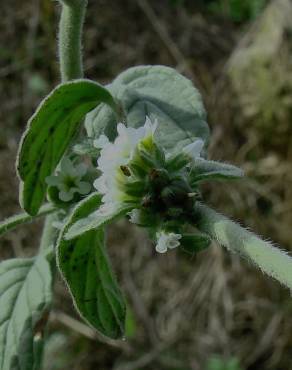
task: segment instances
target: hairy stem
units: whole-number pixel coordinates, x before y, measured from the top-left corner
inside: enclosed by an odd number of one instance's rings
[[[62,82],[83,77],[82,50],[82,33],[85,13],[87,4],[87,0],[61,0],[62,8],[59,30],[59,54],[60,66]]]
[[[62,9],[59,30],[59,57],[62,83],[73,79],[83,78],[82,52],[81,41],[85,12],[87,4],[87,0],[60,0],[62,7]],[[40,252],[46,252],[55,242],[57,235],[57,230],[53,226],[56,215],[50,215],[46,217],[40,247]]]
[[[292,258],[284,251],[276,247],[271,243],[261,239],[251,232],[245,229],[236,223],[206,206],[199,203],[196,207],[198,224],[198,228],[207,234],[221,245],[233,252],[235,252],[246,258],[256,265],[265,273],[276,279],[284,285],[292,289]]]
[[[26,213],[23,213],[10,217],[2,222],[0,224],[0,236],[16,228],[17,226],[28,223],[32,221],[37,218],[44,216],[53,212],[57,210],[56,209],[53,205],[49,204],[46,204],[40,208],[39,212],[36,216],[32,216]]]
[[[53,224],[56,219],[56,215],[54,214],[50,214],[52,215],[47,216],[45,222],[41,239],[40,246],[40,253],[45,253],[53,247],[54,245],[57,237],[58,231],[53,225]]]

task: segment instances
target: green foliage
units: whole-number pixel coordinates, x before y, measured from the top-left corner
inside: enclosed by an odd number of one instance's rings
[[[225,360],[219,357],[212,357],[212,358],[208,360],[206,370],[243,370],[239,363],[238,359],[234,357],[232,357],[228,359]]]
[[[69,223],[68,227],[63,237],[67,240],[73,239],[86,233],[89,231],[98,229],[111,223],[123,216],[133,209],[133,206],[126,204],[120,206],[122,207],[114,209],[109,212],[105,212],[105,214],[100,213],[96,214],[97,213],[87,214],[86,216],[80,217],[72,222]],[[88,197],[84,202],[80,203],[80,207],[86,207],[88,202],[89,205],[92,201],[91,197],[98,196],[94,194],[90,197]],[[78,207],[75,209],[78,210]]]
[[[37,370],[39,364],[42,346],[42,339],[44,328],[46,322],[45,317],[51,302],[51,290],[52,278],[49,263],[44,255],[42,254],[35,258],[25,259],[19,258],[5,261],[0,264],[0,330],[0,370]]]
[[[230,18],[236,22],[240,22],[250,20],[255,18],[262,10],[266,4],[268,0],[214,0],[208,2],[208,8],[216,14],[222,14]]]
[[[116,339],[124,336],[125,326],[126,307],[113,273],[106,252],[104,244],[104,235],[103,228],[100,227],[96,230],[91,230],[69,241],[65,240],[64,237],[71,225],[93,212],[100,206],[101,198],[99,194],[94,194],[89,197],[76,208],[62,232],[59,238],[57,249],[57,260],[58,266],[65,280],[72,295],[75,306],[83,318],[92,326],[106,336]]]
[[[198,182],[210,180],[238,179],[244,175],[243,171],[239,168],[235,166],[214,161],[206,160],[200,158],[196,160],[196,161],[192,168],[191,175],[192,183],[193,185]]]
[[[115,103],[112,97],[108,91],[100,85],[88,80],[80,80],[60,85],[48,96],[42,101],[37,110],[28,123],[28,127],[22,139],[20,147],[17,167],[19,176],[23,183],[21,188],[20,197],[22,205],[26,212],[32,215],[37,214],[46,194],[47,185],[45,180],[47,176],[51,175],[74,137],[78,131],[80,125],[80,121],[84,115],[95,107],[101,102],[106,103],[115,109]]]
[[[146,115],[152,120],[157,119],[159,124],[156,136],[157,142],[162,145],[165,149],[172,151],[179,149],[192,142],[197,138],[201,138],[205,141],[207,146],[209,135],[209,129],[206,120],[206,116],[200,94],[190,81],[171,68],[163,66],[141,66],[131,68],[119,75],[108,87],[114,97],[121,103],[126,119],[128,125],[132,127],[138,127],[144,124]],[[116,133],[116,118],[109,108],[101,104],[99,107],[87,115],[85,123],[89,137],[98,137],[101,133],[105,133],[111,139],[115,137]]]

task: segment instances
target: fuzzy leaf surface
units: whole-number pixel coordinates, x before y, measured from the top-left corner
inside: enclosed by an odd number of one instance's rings
[[[221,180],[236,179],[241,178],[244,174],[243,170],[233,165],[198,158],[193,165],[192,170],[190,175],[192,183],[210,180]]]
[[[111,109],[117,109],[113,98],[107,89],[100,85],[89,80],[75,80],[57,86],[41,103],[35,113],[28,122],[28,126],[23,136],[20,146],[18,158],[17,168],[19,176],[22,181],[20,189],[20,201],[27,214],[36,215],[45,197],[47,188],[46,177],[52,174],[66,150],[79,130],[80,123],[85,114],[92,110],[101,102],[110,105]]]
[[[110,211],[103,214],[94,212],[86,217],[84,217],[71,223],[69,227],[68,227],[64,236],[68,240],[73,239],[87,232],[92,230],[96,230],[111,223],[120,218],[124,216],[134,208],[132,205],[125,204]]]
[[[179,150],[184,146],[192,142],[197,138],[202,138],[207,146],[209,138],[209,129],[206,119],[206,115],[200,94],[190,81],[171,67],[159,66],[141,66],[131,68],[120,74],[109,87],[110,91],[119,101],[122,105],[126,120],[128,125],[136,128],[144,125],[145,120],[145,116],[149,116],[152,120],[158,119],[158,128],[156,132],[156,139],[165,149],[172,150],[175,148]],[[86,124],[88,135],[92,137],[98,137],[101,133],[105,133],[112,140],[116,134],[116,119],[112,112],[105,105],[101,105],[86,116]]]
[[[115,339],[121,338],[124,334],[125,329],[126,306],[122,295],[115,278],[106,252],[104,240],[104,231],[102,227],[88,231],[70,240],[65,240],[64,236],[71,225],[98,209],[102,197],[98,194],[93,194],[80,204],[74,211],[69,221],[60,236],[57,251],[57,260],[59,268],[70,291],[76,308],[84,319],[93,327],[106,336]]]
[[[272,277],[291,290],[292,288],[292,258],[287,252],[276,247],[270,242],[262,239],[253,233],[247,230],[231,220],[203,204],[197,202],[195,209],[197,213],[196,217],[198,229],[208,235],[220,245],[225,247],[230,251],[238,254],[254,264],[263,272]]]
[[[0,269],[0,370],[37,370],[38,368],[42,343],[39,337],[45,324],[47,312],[51,302],[52,292],[52,277],[49,263],[44,255],[40,255],[35,258],[26,259],[20,258],[12,259],[1,262]]]

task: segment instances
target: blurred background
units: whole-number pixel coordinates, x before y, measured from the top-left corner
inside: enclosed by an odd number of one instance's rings
[[[247,176],[240,182],[228,184],[214,183],[203,188],[205,202],[288,250],[292,248],[292,0],[159,0],[89,0],[84,36],[85,76],[105,84],[127,67],[142,64],[162,64],[172,66],[192,80],[202,93],[212,131],[209,158],[236,164],[244,169]],[[119,223],[108,231],[109,252],[128,301],[127,340],[114,342],[100,337],[80,320],[74,311],[71,300],[60,278],[56,279],[54,304],[50,319],[44,369],[49,370],[151,370],[292,370],[292,301],[290,293],[248,263],[216,246],[193,257],[177,251],[158,256],[142,231],[125,223]],[[56,32],[60,9],[56,1],[47,0],[1,1],[0,40],[0,129],[0,219],[19,211],[18,182],[14,168],[18,142],[28,119],[40,101],[59,81],[56,42]],[[0,259],[35,254],[42,222],[11,232],[1,240]]]

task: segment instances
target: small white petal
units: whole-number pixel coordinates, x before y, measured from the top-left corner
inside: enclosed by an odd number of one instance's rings
[[[200,139],[197,139],[192,143],[183,148],[183,152],[188,155],[194,160],[201,157],[200,156],[202,150],[204,146],[204,141]]]
[[[88,168],[86,164],[82,163],[80,163],[80,164],[76,166],[76,171],[77,175],[81,178],[87,173]]]
[[[72,201],[73,197],[75,191],[71,189],[68,191],[61,190],[59,193],[59,199],[64,202]]]
[[[88,194],[89,193],[91,189],[91,185],[87,182],[83,181],[79,181],[81,182],[78,182],[77,187],[78,185],[78,192],[82,195]]]
[[[157,252],[162,253],[166,252],[168,248],[169,249],[172,249],[178,247],[180,244],[179,240],[183,237],[179,234],[171,233],[173,232],[169,233],[162,231],[161,231],[156,234],[157,238],[157,244],[155,248]]]
[[[119,136],[125,136],[126,134],[126,129],[127,129],[125,125],[122,123],[118,123],[117,126],[117,131]]]
[[[179,234],[171,233],[169,234],[168,235],[168,246],[167,244],[168,249],[173,249],[179,246],[180,244],[179,240],[183,237]]]
[[[93,185],[96,190],[97,190],[102,194],[104,194],[108,192],[109,190],[107,181],[107,177],[104,175],[102,175],[94,181]]]
[[[145,127],[145,136],[153,135],[155,132],[157,128],[158,124],[158,120],[156,118],[153,123],[150,118],[147,116],[146,115],[146,119],[144,127]]]
[[[138,209],[133,209],[132,211],[127,214],[130,216],[129,222],[130,221],[131,223],[138,224],[141,222],[141,211]]]
[[[64,157],[61,161],[60,166],[62,171],[67,173],[71,171],[72,171],[73,167],[73,165],[71,161],[68,157]]]
[[[102,149],[103,148],[108,144],[109,144],[109,140],[107,136],[102,134],[102,135],[99,136],[99,138],[93,141],[93,146],[98,149]]]
[[[154,123],[147,117],[144,125],[138,128],[127,127],[122,123],[118,123],[117,128],[118,135],[113,143],[108,141],[102,148],[100,152],[100,156],[97,162],[98,166],[97,168],[101,171],[101,175],[94,183],[94,187],[103,195],[102,202],[118,202],[122,201],[124,193],[123,187],[124,181],[128,181],[121,174],[120,168],[129,164],[135,152],[135,150],[140,141],[148,136],[153,134],[157,126],[157,122]]]
[[[155,250],[159,253],[163,253],[167,252],[167,248],[165,244],[161,243],[159,243],[155,246]]]

